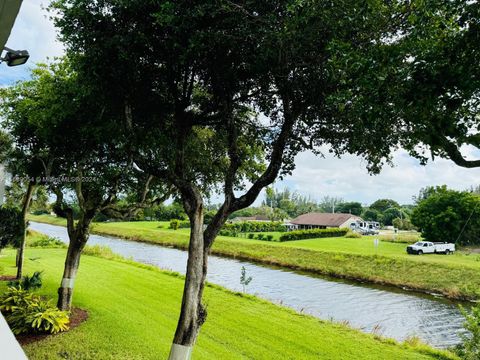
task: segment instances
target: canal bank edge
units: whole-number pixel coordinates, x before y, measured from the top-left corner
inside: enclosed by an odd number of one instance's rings
[[[378,255],[364,255],[312,250],[300,248],[252,244],[219,238],[214,244],[211,253],[218,256],[250,261],[256,263],[282,267],[294,270],[364,283],[391,286],[405,290],[445,297],[452,300],[469,301],[475,302],[480,300],[480,271],[470,268],[428,263],[415,262],[404,259]],[[111,228],[111,222],[108,229],[102,228],[102,223],[95,223],[92,229],[92,234],[108,236],[114,236],[127,240],[159,245],[184,250],[188,249],[188,235],[180,233],[168,233],[168,239],[163,239],[158,234],[150,234],[156,236],[154,240],[136,235],[132,236],[123,234],[121,229],[116,230]],[[65,226],[64,220],[50,216],[31,216],[30,221],[60,226]],[[460,280],[465,282],[461,285],[455,280]],[[436,274],[429,275],[433,268]]]

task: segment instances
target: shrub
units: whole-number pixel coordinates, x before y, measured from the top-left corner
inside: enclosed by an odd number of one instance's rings
[[[20,280],[12,281],[7,284],[11,287],[14,287],[18,289],[23,289],[26,291],[34,291],[40,289],[42,286],[42,272],[37,271],[31,276],[25,276]]]
[[[273,235],[269,234],[267,235],[266,236],[266,240],[268,241],[272,241],[273,239]]]
[[[244,221],[246,222],[228,223],[223,226],[223,229],[232,231],[241,232],[286,232],[286,227],[280,222],[273,222],[251,221]]]
[[[49,333],[53,334],[68,330],[69,317],[67,312],[59,310],[48,301],[44,301],[39,297],[32,294],[32,293],[21,288],[10,287],[0,299],[0,309],[4,315],[13,333],[17,335],[27,333]]]
[[[480,358],[480,306],[478,305],[471,309],[471,311],[467,311],[462,307],[460,307],[460,311],[465,318],[464,327],[468,332],[468,334],[460,335],[462,339],[462,344],[458,345],[456,349],[456,353],[463,359],[470,360],[475,360]]]
[[[106,246],[96,245],[90,246],[86,245],[83,251],[83,254],[107,259],[122,259],[122,256],[114,253],[108,246]]]
[[[39,209],[41,210],[36,210],[31,213],[34,215],[38,215],[36,216],[43,215],[48,215],[51,213],[48,210],[44,209]]]
[[[185,221],[178,219],[171,219],[170,222],[170,229],[176,230],[180,228],[190,228],[190,223],[189,221]]]
[[[66,244],[61,241],[60,239],[52,237],[44,236],[42,236],[37,239],[33,240],[32,242],[27,245],[30,247],[53,248],[65,248]]]
[[[409,219],[401,218],[395,218],[392,222],[393,226],[398,229],[401,230],[414,230],[416,229],[414,225],[411,223]]]
[[[32,293],[20,288],[13,287],[9,287],[5,293],[0,297],[0,311],[6,315],[12,312],[17,308],[21,307],[25,307],[33,301],[34,296]]]
[[[264,239],[264,235],[262,234],[258,234],[257,237],[258,240],[263,240]]]
[[[254,239],[255,235],[253,233],[249,233],[248,235],[248,239]]]
[[[344,236],[348,233],[349,229],[345,228],[330,228],[328,229],[320,229],[302,230],[298,230],[285,233],[280,236],[280,242],[289,241],[316,238],[339,237]]]
[[[361,238],[362,236],[362,235],[358,233],[353,231],[349,231],[345,236],[345,238]]]
[[[170,229],[176,230],[180,228],[180,220],[176,219],[172,219],[171,221],[170,219]]]
[[[239,233],[235,231],[224,230],[220,230],[219,233],[219,235],[223,236],[234,237],[238,237]]]

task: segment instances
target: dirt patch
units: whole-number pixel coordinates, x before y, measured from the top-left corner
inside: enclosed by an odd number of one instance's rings
[[[73,308],[71,313],[70,320],[69,329],[67,332],[77,327],[88,319],[88,312],[85,310],[77,308]],[[16,337],[18,341],[22,346],[25,345],[43,340],[50,337],[57,336],[63,333],[57,334],[27,334],[17,335]]]
[[[16,277],[12,275],[2,275],[4,276],[0,276],[0,281],[12,281],[16,279]]]

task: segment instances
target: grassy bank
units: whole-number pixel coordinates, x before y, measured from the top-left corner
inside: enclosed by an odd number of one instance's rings
[[[215,254],[239,258],[332,276],[408,288],[420,291],[439,293],[451,298],[460,299],[480,299],[480,255],[461,253],[449,256],[437,255],[414,256],[405,254],[405,244],[380,241],[378,248],[374,248],[372,236],[358,239],[336,238],[313,239],[287,242],[286,243],[270,242],[240,238],[231,238],[219,236],[211,251]],[[123,223],[94,223],[93,232],[115,236],[136,241],[142,241],[185,249],[188,245],[189,229],[169,230],[167,223],[153,222],[127,222]],[[65,226],[64,220],[49,216],[32,216],[31,220]]]
[[[87,322],[69,332],[26,346],[25,350],[29,359],[162,359],[167,356],[178,316],[184,278],[160,270],[128,262],[89,256],[84,255],[76,283],[74,305],[89,311],[89,318]],[[208,286],[206,290],[206,302],[208,306],[208,320],[203,328],[193,355],[194,359],[407,359],[438,359],[455,358],[448,353],[435,351],[425,346],[412,346],[382,339],[353,330],[344,326],[318,320],[252,297],[233,293],[215,286]],[[26,255],[26,274],[38,270],[44,270],[44,285],[40,294],[55,298],[65,255],[65,249],[38,249],[28,248]],[[14,250],[6,250],[0,259],[0,265],[5,273],[13,273]],[[0,283],[0,293],[5,287],[5,283]]]

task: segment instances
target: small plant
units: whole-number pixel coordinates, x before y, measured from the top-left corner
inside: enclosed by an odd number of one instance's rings
[[[44,236],[43,236],[38,239],[33,241],[29,244],[29,247],[53,248],[62,248],[66,247],[66,244],[61,241],[60,239],[52,237]]]
[[[273,235],[269,234],[267,235],[266,236],[266,240],[269,241],[273,241]]]
[[[254,239],[255,235],[256,234],[250,233],[248,235],[248,239]]]
[[[468,332],[467,334],[460,334],[462,342],[455,350],[461,359],[468,360],[473,360],[480,359],[480,305],[477,305],[469,311],[465,310],[461,305],[460,310],[462,314],[465,318],[464,327]]]
[[[47,333],[54,334],[68,330],[69,318],[67,312],[59,310],[48,301],[44,301],[39,297],[21,288],[10,287],[0,299],[0,309],[15,335],[27,333]]]
[[[241,271],[240,284],[242,285],[243,289],[243,293],[247,292],[246,291],[246,288],[253,279],[251,276],[247,277],[246,269],[243,265]]]
[[[362,236],[362,235],[358,233],[353,231],[349,231],[345,236],[345,238],[361,238]]]
[[[34,291],[40,289],[42,286],[42,272],[37,271],[31,276],[24,276],[20,281],[18,280],[9,282],[8,285],[12,287],[24,289],[26,291]]]
[[[33,300],[34,296],[32,293],[25,290],[20,287],[9,287],[5,293],[0,297],[0,311],[6,315],[14,311],[15,309],[28,306]]]
[[[257,237],[258,240],[264,240],[264,234],[258,234]]]
[[[119,255],[114,253],[108,246],[96,245],[88,246],[88,245],[83,249],[83,254],[91,256],[109,259],[119,259],[122,257]]]
[[[170,229],[177,230],[180,228],[180,220],[176,219],[172,219],[170,222]]]

